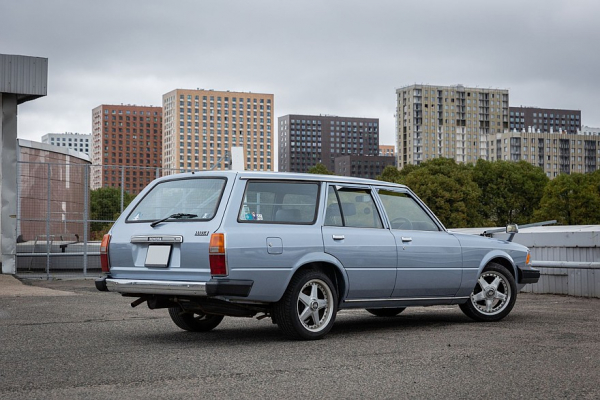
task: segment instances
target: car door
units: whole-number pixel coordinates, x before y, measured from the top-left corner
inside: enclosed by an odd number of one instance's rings
[[[396,276],[397,256],[395,238],[388,229],[384,229],[381,216],[375,204],[370,188],[364,187],[344,185],[338,186],[330,184],[328,190],[327,206],[322,231],[325,252],[331,254],[341,262],[347,272],[349,283],[347,299],[366,299],[389,298],[393,290]]]
[[[453,235],[449,234],[412,193],[408,190],[380,188],[377,192],[389,221],[391,232],[394,236],[398,251],[396,279],[392,297],[411,298],[442,297],[451,297],[455,295],[461,284],[463,264],[461,247],[459,242]]]

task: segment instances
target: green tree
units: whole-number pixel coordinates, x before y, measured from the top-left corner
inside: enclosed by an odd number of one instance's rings
[[[547,185],[540,203],[540,208],[534,215],[537,221],[556,219],[559,224],[567,225],[600,224],[600,174],[597,170],[595,173],[586,175],[577,173],[569,175],[565,174],[561,174],[551,181]]]
[[[334,173],[328,170],[326,166],[325,165],[321,163],[317,163],[316,165],[310,168],[307,172],[313,174],[315,174],[334,175]]]
[[[436,158],[416,166],[406,167],[400,171],[400,182],[408,186],[425,202],[447,227],[454,228],[481,226],[482,219],[478,211],[481,192],[477,185],[472,179],[472,168],[463,164],[458,164],[452,159]]]
[[[524,161],[517,162],[499,161],[491,162],[479,159],[473,169],[473,179],[481,190],[481,201],[479,209],[485,225],[503,226],[509,223],[527,223],[532,221],[534,212],[539,206],[543,191],[549,181],[542,169]]]
[[[113,221],[117,219],[121,212],[121,189],[112,187],[104,187],[90,191],[90,220],[108,220]],[[90,227],[93,239],[97,239],[97,236],[108,230],[113,222],[91,222]],[[136,197],[124,191],[123,198],[124,208]]]
[[[400,171],[396,167],[392,165],[388,165],[383,170],[381,175],[376,178],[379,180],[389,182],[396,183],[400,181],[401,175]]]

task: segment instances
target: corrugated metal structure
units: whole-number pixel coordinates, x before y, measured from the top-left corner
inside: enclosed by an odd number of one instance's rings
[[[0,54],[0,93],[7,93],[16,94],[18,104],[47,95],[47,87],[48,81],[47,77],[48,67],[48,59],[46,58]]]
[[[526,285],[523,291],[537,293],[559,294],[586,297],[600,297],[600,225],[583,225],[581,226],[542,226],[523,228],[515,236],[513,240],[530,248],[531,252],[532,265],[540,270],[541,277],[538,283],[531,285]],[[487,228],[473,228],[471,229],[456,229],[452,231],[470,234],[480,234]],[[508,235],[504,233],[495,233],[493,237],[507,240]]]

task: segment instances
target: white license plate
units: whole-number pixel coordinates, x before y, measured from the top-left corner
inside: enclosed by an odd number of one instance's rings
[[[171,250],[171,245],[149,245],[146,257],[145,263],[145,267],[166,267],[168,266]]]

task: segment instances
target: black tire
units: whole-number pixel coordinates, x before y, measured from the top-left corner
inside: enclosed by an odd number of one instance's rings
[[[184,311],[179,307],[172,307],[167,310],[169,310],[169,314],[173,322],[181,329],[193,332],[206,332],[212,330],[220,324],[224,317],[223,315],[218,315],[198,313]]]
[[[517,295],[517,289],[514,277],[504,266],[492,262],[485,267],[482,272],[468,301],[460,305],[460,307],[464,314],[476,321],[488,322],[499,321],[508,315],[512,309],[515,303]]]
[[[370,309],[366,309],[366,311],[378,317],[392,317],[396,316],[405,310],[405,307],[402,307],[398,308],[392,308]]]
[[[320,271],[311,269],[298,272],[292,279],[281,300],[274,305],[273,312],[277,324],[285,336],[294,339],[313,340],[322,338],[329,332],[334,323],[337,311],[337,294],[334,286],[329,277]]]

